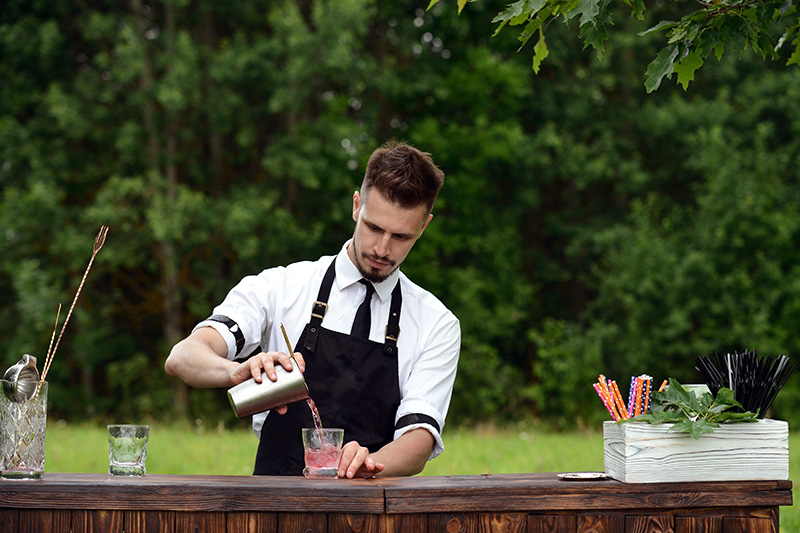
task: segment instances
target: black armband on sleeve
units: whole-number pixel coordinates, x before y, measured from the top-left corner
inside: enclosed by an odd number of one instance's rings
[[[245,341],[244,336],[238,324],[227,316],[221,315],[212,315],[207,320],[221,323],[225,325],[234,336],[236,347],[236,355],[239,355],[244,345]]]
[[[409,414],[401,417],[395,425],[395,430],[397,430],[410,425],[417,424],[427,424],[433,427],[437,432],[441,431],[438,423],[434,418],[423,414]]]

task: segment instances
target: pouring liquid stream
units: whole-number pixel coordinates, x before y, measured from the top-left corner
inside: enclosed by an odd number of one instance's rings
[[[307,403],[310,409],[314,423],[314,426],[318,431],[322,429],[322,425],[320,415],[318,410],[313,400],[309,396],[307,399]]]

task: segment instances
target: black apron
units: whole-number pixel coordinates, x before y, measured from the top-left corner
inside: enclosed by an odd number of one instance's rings
[[[356,441],[373,453],[393,440],[395,416],[400,403],[397,352],[397,339],[402,298],[399,279],[392,293],[392,299],[384,344],[321,328],[322,319],[327,309],[327,302],[335,275],[335,258],[324,277],[308,323],[295,346],[295,351],[302,353],[306,366],[304,376],[309,389],[309,394],[318,409],[323,427],[344,428],[344,442]],[[310,408],[306,401],[290,403],[286,414],[269,413],[264,423],[255,461],[254,475],[302,475],[304,463],[301,429],[314,426]]]

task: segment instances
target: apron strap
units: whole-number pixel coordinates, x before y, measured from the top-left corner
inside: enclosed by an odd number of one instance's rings
[[[396,355],[397,343],[400,332],[399,323],[400,311],[402,303],[402,296],[400,284],[400,279],[398,278],[396,285],[392,293],[388,323],[385,329],[385,334],[384,353],[387,355]]]
[[[308,333],[305,340],[304,347],[311,353],[315,352],[322,321],[328,309],[328,301],[335,275],[335,257],[324,276],[318,294],[317,300],[313,303],[309,325]],[[399,322],[402,303],[402,296],[400,280],[398,279],[392,294],[388,323],[385,329],[384,353],[388,355],[396,355],[397,341],[400,333]]]
[[[312,353],[315,351],[318,338],[321,327],[321,323],[327,311],[328,305],[327,303],[335,276],[335,264],[336,260],[335,256],[323,278],[318,295],[317,299],[312,306],[311,318],[309,322],[309,326],[308,333],[305,340],[305,348]]]

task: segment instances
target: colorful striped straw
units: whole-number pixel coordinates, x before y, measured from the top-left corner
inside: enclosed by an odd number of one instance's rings
[[[600,397],[603,403],[607,409],[611,416],[614,421],[618,420],[615,412],[610,405],[603,392],[599,383],[595,383],[593,386],[597,393]]]

